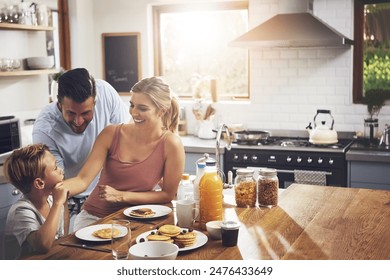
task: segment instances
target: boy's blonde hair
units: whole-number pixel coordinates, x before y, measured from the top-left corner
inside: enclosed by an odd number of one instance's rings
[[[43,178],[46,165],[44,164],[44,160],[45,152],[49,150],[47,146],[43,144],[33,144],[25,147],[14,150],[10,157],[7,158],[4,164],[4,174],[8,181],[21,191],[24,195],[30,192],[33,185],[34,180],[39,177]]]

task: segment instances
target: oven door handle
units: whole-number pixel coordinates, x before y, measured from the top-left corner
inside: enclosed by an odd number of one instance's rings
[[[294,170],[290,170],[276,169],[277,173],[285,173],[294,174],[295,172]],[[331,176],[332,174],[332,172],[325,172],[324,171],[325,175]],[[321,172],[323,171],[318,171]]]
[[[277,173],[293,174],[296,172],[293,170],[288,170],[280,169],[276,169]],[[261,168],[264,168],[262,167],[256,167],[248,166],[247,168],[253,169],[254,170],[258,172]],[[332,172],[325,172],[325,175],[330,176],[332,175]],[[233,167],[233,169],[237,169],[239,168]],[[323,171],[318,171],[321,172]]]

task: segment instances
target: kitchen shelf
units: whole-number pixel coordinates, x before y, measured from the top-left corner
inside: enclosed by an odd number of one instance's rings
[[[0,72],[0,77],[10,77],[35,75],[48,74],[52,74],[57,73],[61,70],[57,69],[44,69],[42,70],[30,70],[12,71],[4,71]]]
[[[55,29],[53,27],[43,26],[38,26],[28,25],[9,23],[0,23],[0,31],[1,29],[6,30],[18,30],[37,31],[51,31]]]

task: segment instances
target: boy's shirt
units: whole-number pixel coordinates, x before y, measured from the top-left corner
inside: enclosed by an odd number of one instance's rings
[[[5,259],[16,259],[24,255],[34,253],[34,249],[30,246],[26,240],[28,236],[31,232],[36,231],[43,225],[46,219],[42,216],[32,203],[26,197],[22,196],[16,203],[12,205],[8,213],[5,231],[4,243],[5,255]],[[56,239],[64,235],[64,209],[62,208],[59,224],[56,235]],[[48,196],[48,202],[51,209],[53,202],[52,196]]]

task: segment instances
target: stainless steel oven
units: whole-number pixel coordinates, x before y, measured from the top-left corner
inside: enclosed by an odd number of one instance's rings
[[[337,144],[327,145],[314,145],[309,142],[305,131],[279,131],[274,133],[265,141],[254,143],[233,143],[231,150],[226,150],[224,154],[224,171],[226,175],[229,170],[233,171],[234,177],[236,169],[249,167],[256,170],[263,167],[276,168],[279,181],[280,188],[286,188],[293,183],[297,181],[298,176],[305,175],[309,177],[313,175],[319,176],[323,179],[321,184],[331,186],[347,186],[347,163],[345,157],[346,152],[353,140],[352,135],[347,134],[348,138],[340,139]]]

